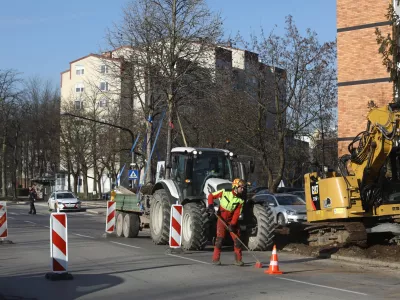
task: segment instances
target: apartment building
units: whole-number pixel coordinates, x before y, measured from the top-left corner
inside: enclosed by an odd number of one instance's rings
[[[123,69],[127,67],[127,60],[125,59],[134,55],[136,50],[130,47],[122,47],[100,54],[90,54],[70,62],[69,69],[61,73],[61,110],[75,111],[84,110],[98,110],[101,117],[126,104],[125,101],[133,101],[126,96],[125,83],[121,81],[121,76]],[[252,52],[227,46],[211,46],[199,62],[203,68],[209,68],[215,70],[214,76],[214,80],[219,80],[218,74],[228,71],[232,73],[235,83],[237,89],[242,90],[247,89],[252,86],[247,77],[251,68],[263,69],[268,70],[268,74],[274,71],[279,72],[284,71],[279,69],[273,70],[265,66],[258,62],[258,55]],[[101,180],[104,192],[109,190],[110,180],[105,174]],[[89,170],[89,175],[88,187],[89,193],[93,192],[93,180],[89,180],[93,175],[93,170]],[[140,103],[137,99],[128,104],[139,110]],[[122,109],[120,118],[129,118],[127,110]],[[253,82],[255,89],[257,83]],[[126,178],[126,173],[121,176]],[[195,43],[193,47],[197,47]]]
[[[392,32],[392,26],[385,16],[390,3],[394,4],[398,10],[397,0],[366,0],[362,1],[344,0],[337,0],[337,52],[338,74],[338,148],[339,156],[348,153],[347,146],[355,136],[366,128],[366,117],[368,110],[368,102],[372,100],[380,107],[392,101],[393,95],[393,86],[389,79],[389,74],[382,62],[382,58],[378,51],[379,45],[377,44],[375,31],[378,27],[384,35]]]

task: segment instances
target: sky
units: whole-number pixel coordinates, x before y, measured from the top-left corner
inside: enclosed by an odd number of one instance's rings
[[[60,73],[69,68],[69,62],[91,53],[98,53],[106,48],[105,33],[107,29],[120,22],[123,8],[131,1],[127,0],[70,0],[66,1],[44,0],[0,0],[0,69],[13,69],[21,73],[21,77],[25,79],[37,77],[50,82],[59,87]],[[318,34],[321,42],[332,41],[336,39],[336,0],[285,0],[281,1],[271,0],[206,0],[210,10],[220,14],[223,20],[225,36],[235,36],[238,31],[243,37],[248,37],[253,33],[257,35],[262,27],[267,34],[277,26],[274,32],[283,34],[286,16],[292,15],[297,26],[302,34],[308,27]]]

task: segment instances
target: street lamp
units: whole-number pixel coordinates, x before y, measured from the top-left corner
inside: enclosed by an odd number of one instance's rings
[[[82,116],[73,114],[68,112],[61,112],[60,116],[68,116],[85,120],[113,127],[120,129],[129,133],[131,137],[131,140],[133,146],[135,142],[134,133],[128,128],[123,127],[121,126],[106,122],[89,118],[87,117]],[[135,164],[135,153],[134,149],[130,149],[132,150],[131,158],[132,156],[132,164]]]

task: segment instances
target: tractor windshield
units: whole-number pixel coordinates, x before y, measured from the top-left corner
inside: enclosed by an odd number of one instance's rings
[[[184,197],[193,197],[202,196],[205,182],[210,178],[217,178],[226,179],[232,182],[233,178],[232,164],[228,156],[226,156],[224,152],[208,151],[202,151],[202,153],[195,156],[179,153],[174,153],[172,159],[172,163],[171,178],[174,179],[182,191]]]
[[[228,156],[221,152],[204,151],[202,154],[193,159],[193,164],[192,173],[190,177],[192,178],[192,184],[194,195],[199,195],[202,193],[206,180],[210,178],[217,178],[226,179],[232,181],[233,179],[232,171],[231,162]]]

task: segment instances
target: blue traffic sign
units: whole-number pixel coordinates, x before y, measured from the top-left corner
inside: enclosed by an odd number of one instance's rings
[[[129,170],[128,175],[129,180],[134,180],[139,179],[139,171],[137,170]]]

